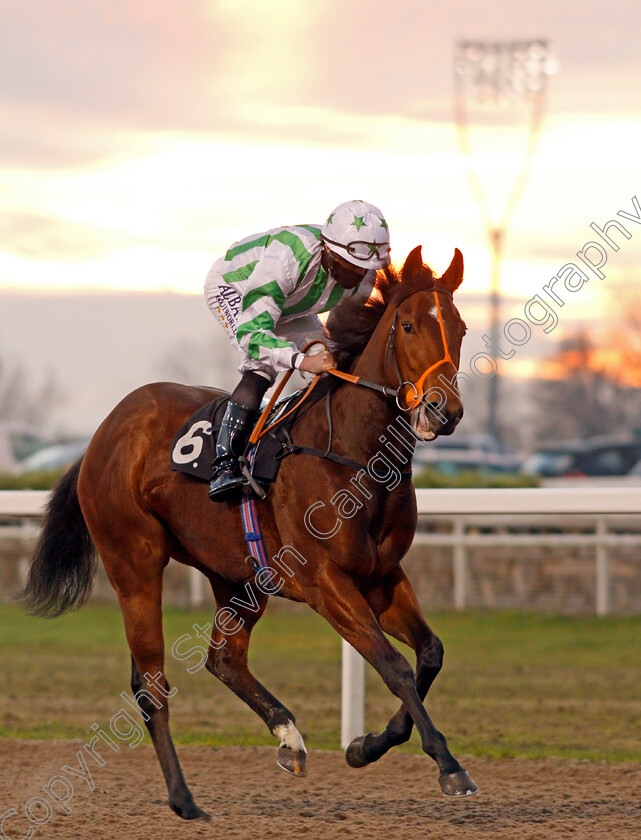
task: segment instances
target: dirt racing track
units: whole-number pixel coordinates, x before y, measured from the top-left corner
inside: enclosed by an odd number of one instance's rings
[[[641,767],[633,764],[610,764],[549,759],[538,761],[463,757],[464,763],[482,790],[466,800],[446,800],[439,791],[435,765],[423,756],[396,754],[387,756],[378,764],[358,771],[347,767],[340,752],[310,751],[308,776],[304,779],[291,778],[275,765],[276,749],[265,747],[240,747],[219,749],[203,746],[177,747],[185,773],[198,804],[212,816],[212,822],[183,822],[167,807],[164,781],[150,745],[122,749],[99,768],[90,758],[86,764],[96,786],[92,792],[85,780],[72,776],[74,791],[65,816],[58,806],[45,824],[28,823],[23,808],[65,766],[78,766],[74,756],[82,741],[25,741],[1,740],[0,745],[0,802],[19,813],[4,822],[5,836],[22,839],[33,826],[33,838],[93,840],[135,840],[214,837],[241,840],[306,836],[312,840],[331,838],[365,838],[369,840],[410,837],[465,840],[469,838],[503,838],[511,840],[538,840],[552,838],[632,840],[641,836]],[[36,803],[31,812],[44,820],[45,807]]]

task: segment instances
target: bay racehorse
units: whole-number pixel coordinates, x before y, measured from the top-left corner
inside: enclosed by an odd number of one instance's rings
[[[217,607],[206,667],[256,712],[280,741],[278,764],[295,775],[305,775],[306,750],[293,716],[253,675],[246,664],[250,635],[269,599],[267,583],[283,597],[308,604],[368,661],[403,704],[381,733],[357,737],[346,749],[347,764],[358,768],[377,760],[393,746],[407,741],[415,723],[425,752],[438,763],[440,787],[447,796],[465,796],[478,790],[426,713],[423,701],[442,664],[443,646],[424,619],[410,582],[399,564],[413,540],[417,518],[415,496],[408,470],[415,441],[452,433],[463,412],[455,382],[465,326],[451,298],[463,279],[463,261],[459,250],[441,279],[422,263],[420,246],[410,253],[401,271],[380,274],[367,304],[337,307],[328,320],[329,334],[349,381],[328,377],[300,410],[290,434],[294,443],[333,454],[339,461],[304,452],[285,458],[267,498],[256,502],[264,541],[273,571],[259,582],[248,562],[238,503],[211,503],[207,485],[170,469],[170,444],[175,433],[199,407],[221,395],[213,389],[162,383],[145,386],[125,397],[98,428],[83,458],[65,474],[52,494],[23,597],[33,613],[54,616],[81,605],[89,595],[97,551],[118,597],[132,660],[131,686],[147,725],[167,783],[170,807],[185,820],[207,816],[195,802],[184,779],[170,733],[162,619],[163,571],[171,558],[200,570],[210,581]],[[410,645],[417,655],[416,673],[385,634]]]

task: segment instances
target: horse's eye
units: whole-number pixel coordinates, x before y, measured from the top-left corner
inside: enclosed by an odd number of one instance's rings
[[[402,322],[402,326],[404,331],[407,333],[414,333],[414,327],[412,323],[410,322]]]

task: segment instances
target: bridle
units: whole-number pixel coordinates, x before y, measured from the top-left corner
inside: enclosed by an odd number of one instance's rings
[[[327,373],[352,384],[367,388],[394,398],[397,406],[402,411],[411,411],[419,405],[424,397],[423,386],[428,376],[437,368],[448,363],[454,365],[449,351],[439,298],[439,294],[444,294],[452,298],[452,292],[436,285],[428,289],[416,289],[396,304],[386,346],[384,368],[387,368],[388,361],[391,360],[400,384],[396,388],[373,382],[362,377],[335,369],[329,369]],[[424,291],[433,291],[445,356],[427,368],[415,382],[404,380],[397,359],[395,347],[396,326],[399,307],[403,301],[412,295]],[[268,427],[264,426],[273,406],[293,372],[289,370],[282,379],[263,412],[250,437],[249,442],[254,444],[268,431],[297,409],[306,400],[321,378],[321,374],[317,374],[301,398],[295,405]],[[328,345],[324,341],[316,339],[308,343],[302,350],[302,353],[314,345],[322,344],[329,351]],[[401,395],[407,385],[414,391],[414,397],[410,399]]]
[[[427,290],[433,292],[437,311],[440,331],[444,349],[444,356],[425,370],[415,383],[404,379],[399,366],[395,348],[395,340],[397,325],[398,309],[403,300],[396,304],[392,322],[387,341],[384,362],[385,369],[390,358],[394,367],[399,383],[398,387],[394,388],[369,381],[355,375],[332,369],[328,373],[351,383],[372,389],[394,398],[398,409],[404,411],[410,411],[416,408],[424,398],[423,387],[428,376],[436,369],[442,365],[448,363],[454,365],[449,351],[439,298],[439,293],[445,294],[452,298],[452,293],[441,287],[435,286]],[[408,393],[403,398],[402,393],[407,385],[413,390],[414,397],[410,399]],[[413,294],[424,290],[416,290]]]

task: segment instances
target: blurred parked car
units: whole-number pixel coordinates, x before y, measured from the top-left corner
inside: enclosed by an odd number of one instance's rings
[[[32,455],[38,450],[51,443],[51,439],[43,436],[40,430],[35,427],[20,421],[2,420],[0,424],[0,472],[13,472],[18,469],[22,460]]]
[[[492,436],[485,435],[455,436],[449,437],[439,437],[434,441],[416,447],[413,462],[414,468],[430,467],[448,475],[452,475],[464,471],[472,471],[486,473],[518,473],[522,458],[502,447]]]
[[[579,441],[567,441],[552,444],[536,450],[526,457],[521,466],[521,472],[526,474],[537,475],[544,477],[558,477],[568,474],[575,462],[576,456],[584,450],[585,444]]]
[[[578,441],[568,441],[540,448],[524,460],[521,471],[525,473],[537,475],[548,478],[570,477],[622,476],[630,474],[641,459],[641,439],[634,436],[601,436]]]
[[[89,443],[89,437],[47,446],[41,449],[20,463],[19,473],[23,474],[31,472],[55,470],[68,467],[83,455]]]

